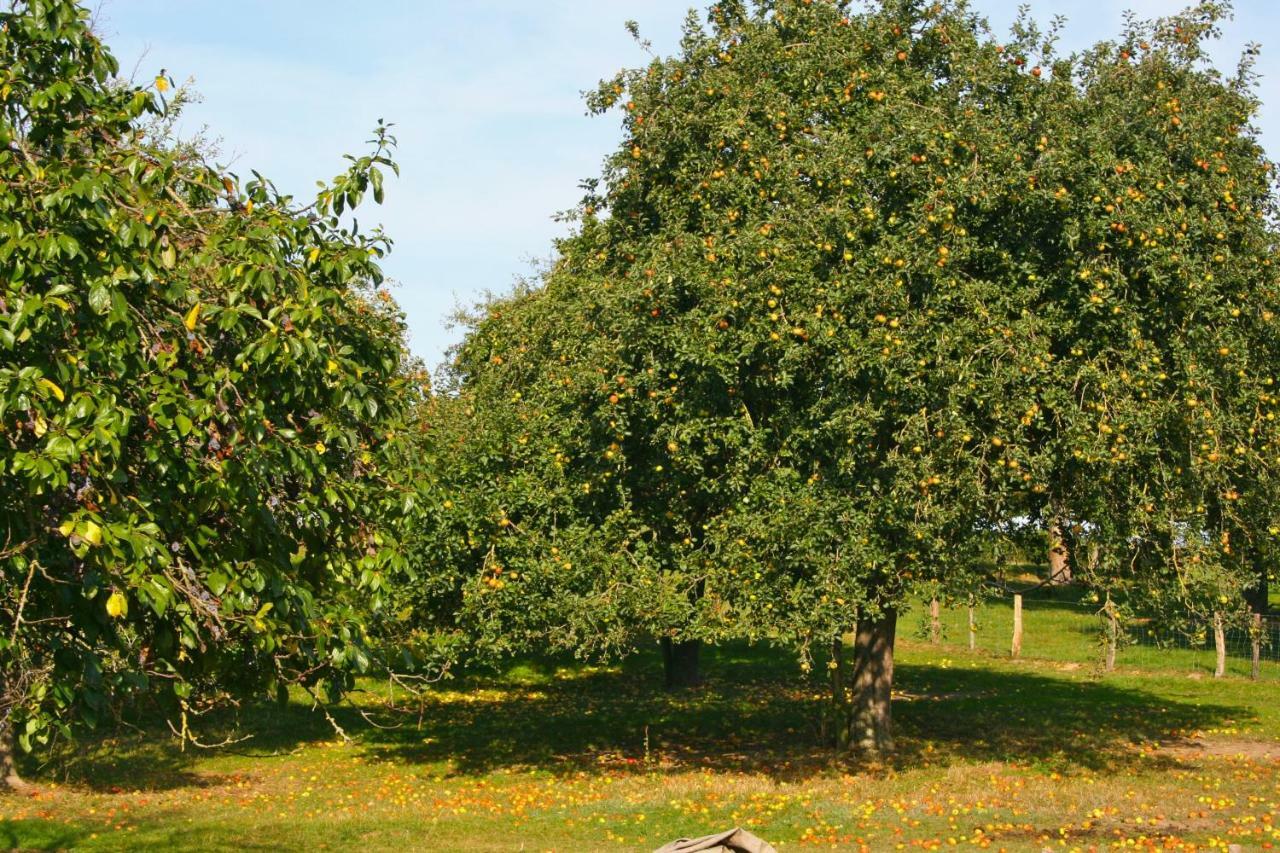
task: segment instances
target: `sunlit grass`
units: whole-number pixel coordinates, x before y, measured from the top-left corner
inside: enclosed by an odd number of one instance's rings
[[[1089,598],[1086,590],[1071,587],[1062,589],[1042,588],[1024,597],[1022,657],[1079,664],[1093,669],[1103,666],[1106,627],[1100,612],[1102,604]],[[1203,677],[1213,674],[1216,656],[1208,624],[1198,636],[1141,620],[1123,622],[1116,657],[1117,667]],[[982,600],[975,609],[975,647],[979,653],[999,657],[1010,657],[1013,631],[1013,607],[1011,595]],[[969,611],[960,604],[941,608],[942,644],[967,650],[969,642]],[[1234,629],[1228,634],[1227,675],[1246,678],[1252,673],[1249,642],[1244,630]],[[1280,679],[1280,625],[1273,621],[1264,647],[1261,677],[1272,680]],[[912,610],[901,629],[906,635],[923,640],[929,636],[928,610],[921,605]],[[1036,578],[1019,578],[1023,585]]]
[[[334,714],[353,739],[348,745],[304,702],[248,709],[238,723],[253,738],[229,750],[179,749],[156,724],[91,742],[77,754],[38,773],[39,796],[0,799],[0,842],[27,848],[574,850],[651,850],[669,839],[742,825],[785,849],[938,849],[956,846],[1014,850],[1103,849],[1145,837],[1174,849],[1206,849],[1211,839],[1240,843],[1250,850],[1280,841],[1280,684],[1128,670],[1104,677],[1068,661],[1007,660],[948,647],[936,648],[907,637],[899,653],[898,756],[884,765],[835,760],[818,732],[824,700],[821,682],[802,678],[791,654],[739,645],[708,652],[706,689],[663,694],[656,652],[612,667],[580,668],[564,661],[522,661],[505,672],[445,683],[418,702],[373,680]],[[223,734],[229,717],[205,734]]]

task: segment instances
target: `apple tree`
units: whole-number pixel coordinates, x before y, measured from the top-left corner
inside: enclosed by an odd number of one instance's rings
[[[1087,522],[1101,551],[1085,580],[1185,603],[1248,588],[1272,533],[1274,444],[1269,436],[1274,361],[1273,176],[1248,122],[1257,106],[1248,71],[1227,80],[1204,62],[1204,45],[1227,10],[1211,2],[1159,23],[1133,22],[1119,39],[1067,57],[1026,17],[1003,42],[964,4],[886,1],[855,10],[845,3],[793,0],[752,5],[727,1],[688,21],[679,53],[604,82],[589,101],[598,111],[621,107],[625,138],[577,212],[581,219],[540,286],[489,307],[458,352],[459,388],[486,392],[475,410],[509,437],[493,449],[511,484],[540,465],[539,489],[568,501],[553,512],[497,516],[513,537],[577,524],[627,562],[574,578],[588,590],[640,590],[647,625],[676,639],[767,638],[830,651],[842,741],[875,751],[891,747],[889,704],[897,613],[921,595],[960,597],[975,592],[987,570],[979,556],[1018,519]],[[517,618],[492,597],[494,625]],[[558,619],[554,594],[541,610],[549,627]],[[839,637],[856,636],[850,672]]]

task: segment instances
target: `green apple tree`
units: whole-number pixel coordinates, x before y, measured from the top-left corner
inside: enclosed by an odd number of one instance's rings
[[[461,619],[501,642],[618,649],[655,633],[675,645],[739,637],[785,642],[830,666],[839,742],[872,752],[892,748],[890,701],[898,613],[922,597],[958,600],[981,591],[992,545],[1028,526],[1085,530],[1098,558],[1073,569],[1084,582],[1152,609],[1216,611],[1260,590],[1275,539],[1275,177],[1250,125],[1257,103],[1248,64],[1227,78],[1204,59],[1227,7],[1209,2],[1163,21],[1131,21],[1117,39],[1068,57],[1026,16],[1002,42],[964,2],[723,2],[688,20],[678,53],[605,81],[588,99],[593,110],[621,109],[624,137],[574,213],[577,224],[538,283],[481,307],[449,371],[453,425],[439,433],[458,477],[442,486],[437,505],[461,511],[453,540],[468,553],[450,565]]]

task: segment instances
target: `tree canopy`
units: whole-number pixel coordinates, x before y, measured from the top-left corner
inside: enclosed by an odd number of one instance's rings
[[[561,592],[544,595],[537,635],[579,642],[583,617],[691,639],[768,638],[820,649],[859,623],[891,653],[895,611],[922,595],[966,596],[989,569],[990,548],[1012,526],[1063,514],[1088,528],[1101,553],[1086,579],[1098,586],[1186,602],[1205,595],[1239,597],[1274,533],[1272,409],[1275,365],[1274,176],[1249,122],[1257,106],[1248,62],[1230,79],[1206,64],[1204,48],[1228,8],[1211,2],[1160,22],[1132,21],[1117,39],[1068,57],[1028,17],[1001,43],[964,3],[879,2],[859,10],[843,2],[720,3],[687,22],[679,53],[605,81],[588,100],[594,110],[621,109],[624,138],[576,212],[580,221],[540,283],[484,308],[453,362],[459,398],[469,400],[470,436],[490,435],[503,470],[480,477],[510,490],[485,549],[486,566],[539,536],[538,581],[614,607],[560,610]],[[527,593],[478,591],[472,600],[499,628],[526,626]],[[569,572],[545,550],[567,539],[623,556]],[[887,725],[865,726],[855,736],[873,748],[887,743]]]
[[[49,739],[51,723],[94,722],[132,695],[160,695],[182,720],[222,696],[298,683],[340,689],[367,661],[365,623],[403,562],[394,554],[392,525],[403,496],[384,487],[383,454],[396,413],[415,388],[403,371],[403,319],[385,290],[378,262],[390,243],[379,231],[360,232],[343,215],[370,194],[380,202],[394,139],[379,125],[368,155],[357,157],[308,204],[283,194],[257,172],[247,181],[203,161],[196,150],[150,134],[147,117],[165,113],[171,81],[162,75],[144,89],[119,80],[118,63],[89,28],[87,12],[69,0],[28,0],[0,14],[0,407],[0,603],[7,618],[0,642],[0,715],[24,746]]]

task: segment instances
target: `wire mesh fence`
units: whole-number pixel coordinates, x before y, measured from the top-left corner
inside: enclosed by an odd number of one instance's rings
[[[1101,604],[1050,594],[1040,597],[1025,596],[1021,603],[1021,639],[1019,657],[1058,661],[1106,669],[1109,652],[1117,668],[1212,676],[1217,668],[1218,652],[1212,619],[1205,619],[1186,628],[1176,628],[1137,618],[1117,620],[1114,643],[1110,640],[1113,628]],[[1012,596],[984,600],[973,606],[938,606],[936,622],[929,601],[918,609],[917,638],[952,648],[971,649],[976,653],[1014,657],[1015,603]],[[1228,625],[1223,627],[1224,675],[1249,678],[1254,674],[1255,638],[1258,658],[1257,678],[1280,681],[1280,614],[1264,617],[1256,628]]]

